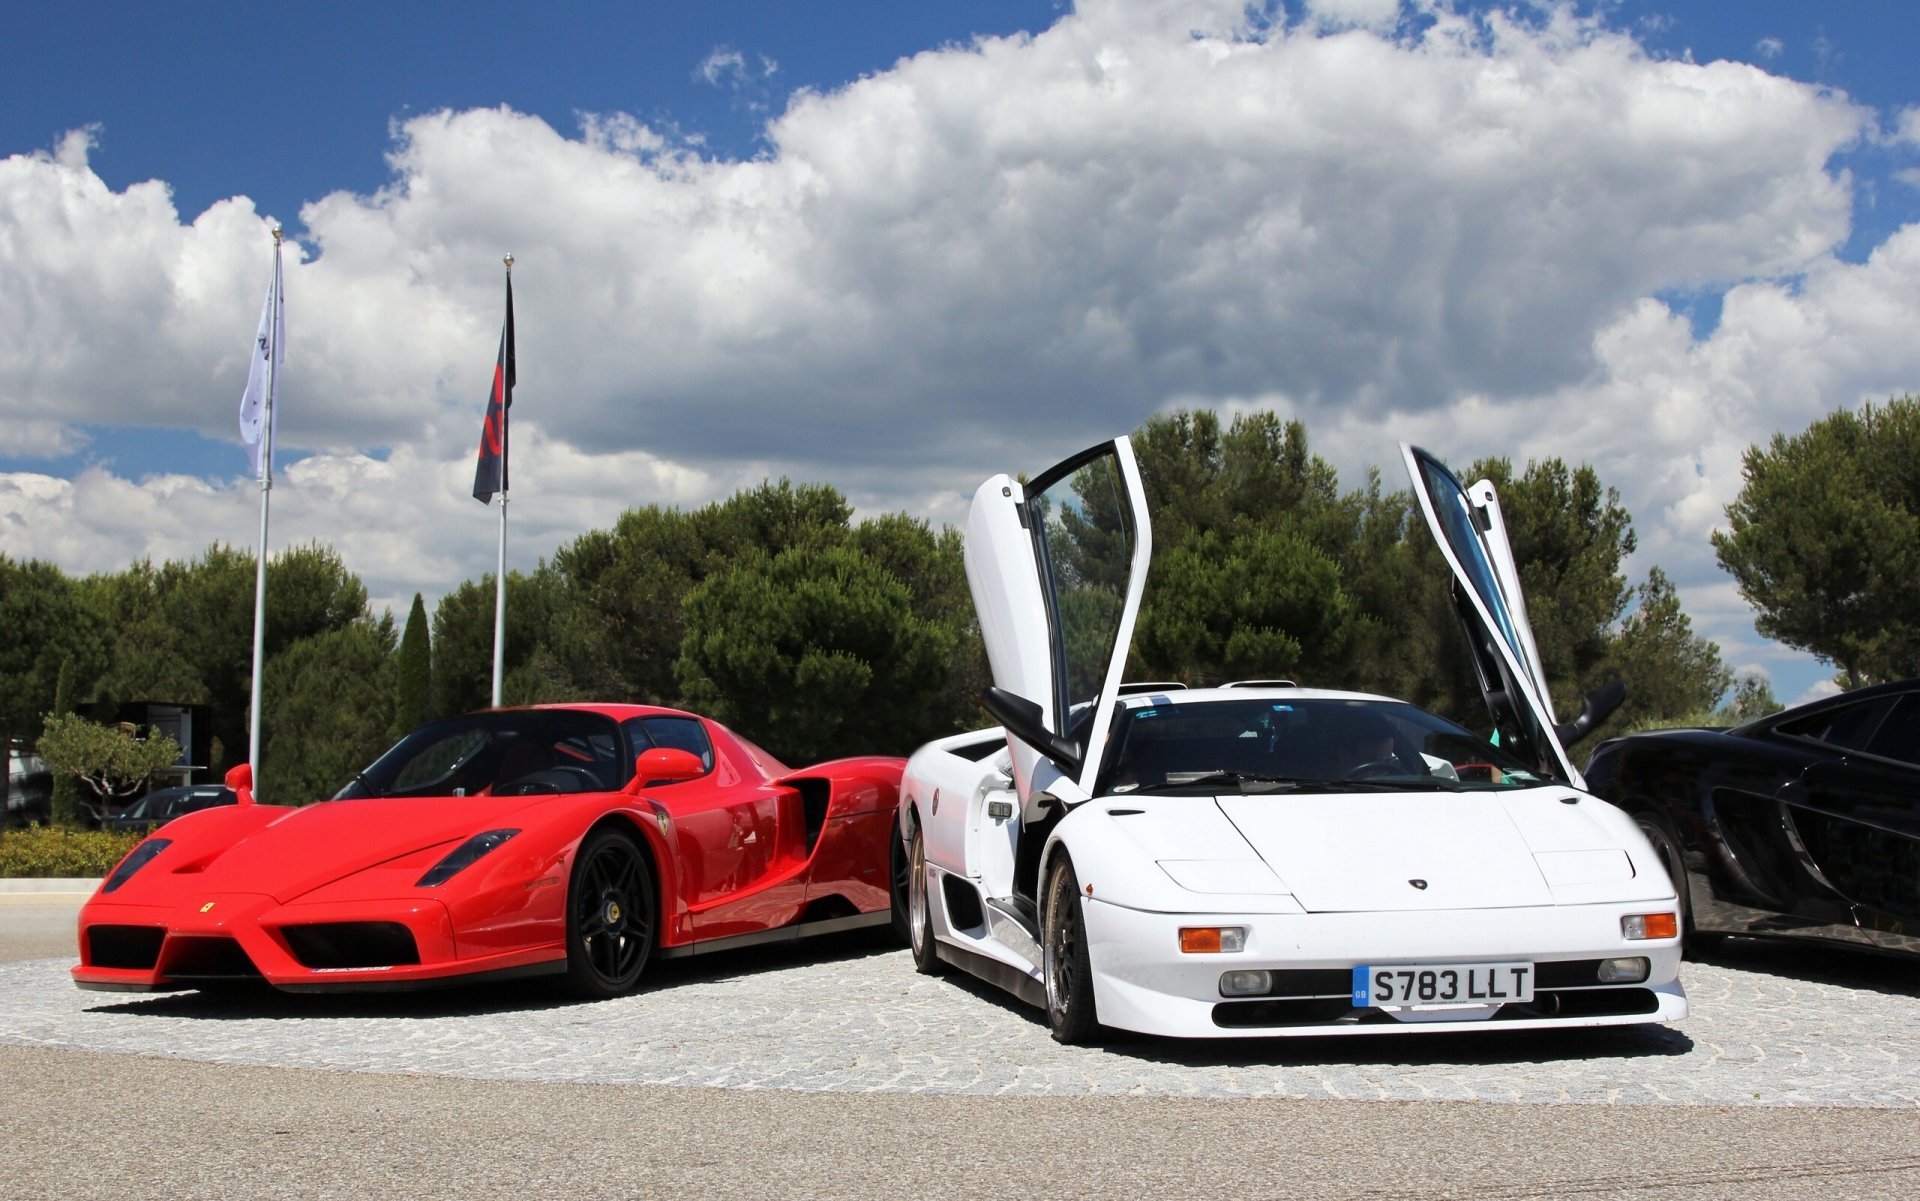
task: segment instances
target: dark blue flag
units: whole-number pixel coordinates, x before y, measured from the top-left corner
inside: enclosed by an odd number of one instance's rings
[[[506,317],[480,444],[472,496],[484,503],[490,503],[492,496],[508,490],[508,418],[515,378],[514,322],[510,272],[506,286]]]

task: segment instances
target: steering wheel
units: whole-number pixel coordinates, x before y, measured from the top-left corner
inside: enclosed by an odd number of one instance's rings
[[[1389,757],[1365,761],[1345,771],[1340,778],[1344,780],[1355,780],[1373,778],[1404,773],[1404,768],[1398,759]]]
[[[518,777],[495,791],[501,795],[529,795],[544,792],[560,794],[606,790],[604,784],[588,769],[570,765],[557,765]]]

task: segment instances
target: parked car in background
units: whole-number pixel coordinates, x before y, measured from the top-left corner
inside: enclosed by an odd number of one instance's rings
[[[1638,733],[1599,744],[1585,772],[1591,789],[1633,815],[1667,861],[1695,938],[1732,934],[1803,939],[1920,955],[1920,678],[1861,689],[1802,705],[1729,729],[1676,729]]]
[[[118,813],[108,816],[102,824],[105,829],[117,832],[149,832],[181,815],[212,807],[236,804],[236,793],[222,785],[191,785],[162,788],[146,794]]]
[[[52,777],[46,765],[35,752],[12,745],[8,751],[8,769],[4,802],[0,809],[0,826],[20,826],[49,820]]]

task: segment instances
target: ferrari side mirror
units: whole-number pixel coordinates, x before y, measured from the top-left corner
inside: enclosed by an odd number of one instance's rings
[[[1067,774],[1076,774],[1081,766],[1082,752],[1078,744],[1045,728],[1040,706],[1031,700],[996,686],[990,686],[981,694],[980,704],[1005,728],[1016,737],[1055,760]]]
[[[228,770],[224,778],[224,785],[235,794],[237,804],[242,806],[254,803],[252,788],[253,776],[251,765],[247,763],[241,763]]]
[[[671,784],[705,775],[707,768],[700,757],[684,749],[656,747],[636,755],[635,773],[626,790],[631,793],[644,788]]]
[[[1570,748],[1590,734],[1623,703],[1627,691],[1623,682],[1616,681],[1590,693],[1584,698],[1582,712],[1574,719],[1555,726],[1555,733],[1563,748]]]

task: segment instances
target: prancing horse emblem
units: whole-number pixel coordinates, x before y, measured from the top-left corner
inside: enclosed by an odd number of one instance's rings
[[[199,912],[204,914],[209,911],[214,907],[215,903],[214,901],[209,901],[200,908]]]

